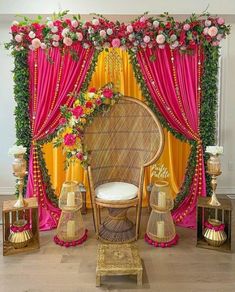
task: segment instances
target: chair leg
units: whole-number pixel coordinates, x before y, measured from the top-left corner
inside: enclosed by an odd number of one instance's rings
[[[136,212],[137,212],[136,219],[136,240],[138,240],[139,234],[140,221],[141,217],[141,207],[142,209],[141,204],[142,202],[140,201],[137,206],[136,209],[137,209]]]

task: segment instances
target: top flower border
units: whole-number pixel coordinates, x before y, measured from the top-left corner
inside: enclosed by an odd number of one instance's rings
[[[159,17],[148,17],[144,15],[132,21],[128,24],[110,21],[101,17],[94,18],[90,21],[82,22],[79,17],[73,15],[73,19],[64,18],[67,12],[58,15],[53,19],[47,19],[46,23],[41,23],[41,16],[34,20],[30,20],[26,18],[23,22],[14,21],[11,27],[12,40],[5,47],[10,48],[14,51],[27,50],[33,50],[40,48],[46,50],[52,47],[67,48],[71,50],[73,44],[81,43],[84,48],[88,48],[93,47],[98,50],[111,47],[125,50],[130,49],[135,52],[138,50],[147,48],[164,48],[167,44],[173,49],[178,48],[183,51],[192,50],[198,44],[215,46],[219,46],[221,40],[229,34],[230,30],[230,26],[225,24],[223,18],[219,17],[214,18],[208,15],[197,16],[194,14],[183,22],[177,21],[167,13],[164,14]]]

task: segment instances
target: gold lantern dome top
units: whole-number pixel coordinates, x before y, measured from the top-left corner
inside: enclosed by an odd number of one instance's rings
[[[63,183],[59,199],[59,208],[63,210],[71,210],[80,209],[82,206],[82,196],[78,182],[74,181],[67,181]]]
[[[153,210],[161,211],[164,212],[173,209],[174,205],[174,203],[171,189],[168,182],[163,180],[160,180],[153,184],[153,186],[151,192],[150,200],[150,204]]]

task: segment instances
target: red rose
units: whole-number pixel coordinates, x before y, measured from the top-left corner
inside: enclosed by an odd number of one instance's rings
[[[67,146],[73,146],[75,144],[76,140],[76,135],[72,134],[66,134],[64,137],[64,144]]]
[[[76,155],[76,157],[80,160],[84,159],[83,158],[83,154],[80,152],[79,151]]]
[[[11,25],[11,29],[12,33],[14,33],[18,32],[18,26],[17,25],[13,25],[12,27]]]
[[[88,108],[92,108],[93,106],[92,102],[88,101],[87,101],[85,105],[87,109]]]
[[[167,22],[165,26],[166,29],[170,29],[171,27],[171,23],[169,22]]]
[[[107,88],[105,88],[102,93],[104,97],[108,98],[112,98],[113,96],[113,91],[111,89]]]
[[[185,31],[181,31],[180,35],[180,39],[179,40],[181,44],[183,44],[186,38],[186,34]]]
[[[96,92],[96,88],[94,87],[93,87],[89,89],[90,94],[91,93],[95,93]]]
[[[96,103],[98,106],[102,104],[102,103],[101,99],[98,99],[97,98]]]
[[[83,108],[80,106],[78,106],[74,108],[71,110],[72,113],[76,118],[77,119],[81,116],[83,115]]]

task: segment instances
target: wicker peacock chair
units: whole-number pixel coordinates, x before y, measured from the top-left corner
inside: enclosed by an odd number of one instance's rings
[[[122,97],[119,102],[112,107],[110,111],[95,117],[94,122],[85,129],[84,138],[84,145],[90,153],[90,159],[88,169],[88,174],[93,210],[94,221],[97,237],[104,241],[119,242],[128,242],[137,240],[139,232],[143,188],[144,174],[145,168],[156,161],[160,156],[163,150],[164,140],[163,132],[160,124],[158,120],[151,110],[142,102],[136,99],[128,97]],[[127,218],[127,210],[131,207],[136,207],[136,225]],[[107,206],[109,213],[108,217],[101,222],[100,209]]]

